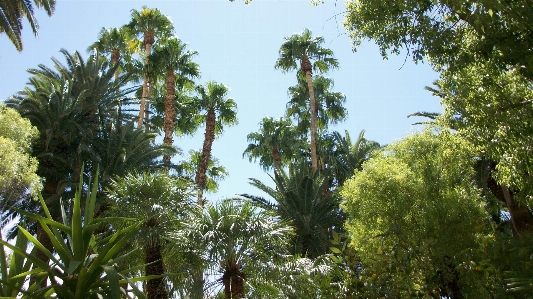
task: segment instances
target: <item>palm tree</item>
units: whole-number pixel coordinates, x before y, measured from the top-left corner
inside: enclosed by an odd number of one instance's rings
[[[192,186],[188,181],[170,176],[164,172],[153,173],[143,172],[139,173],[131,173],[123,177],[116,177],[107,191],[108,197],[111,201],[112,209],[109,213],[114,216],[133,217],[144,221],[138,232],[130,241],[144,251],[144,261],[138,264],[144,264],[146,276],[158,276],[167,274],[163,260],[164,248],[169,245],[164,237],[168,232],[180,229],[181,220],[193,195]],[[168,299],[168,291],[164,278],[158,277],[147,282],[145,290],[148,299]]]
[[[203,193],[207,182],[206,173],[211,155],[212,145],[216,135],[223,131],[223,126],[237,124],[236,112],[237,106],[234,100],[227,98],[228,89],[225,85],[212,81],[208,81],[205,86],[198,86],[197,91],[199,95],[199,105],[205,113],[204,117],[206,126],[205,134],[200,162],[196,175],[195,180],[198,186],[198,204],[203,206]]]
[[[165,73],[165,102],[164,134],[163,143],[171,146],[173,142],[173,134],[175,130],[176,114],[175,100],[177,77],[180,78],[181,84],[186,83],[182,81],[198,78],[200,74],[198,64],[192,61],[192,57],[199,54],[195,51],[186,50],[187,44],[174,37],[165,42],[163,46],[156,47],[154,52],[149,59],[154,69],[163,70]],[[170,156],[164,156],[164,160],[165,164],[170,165]]]
[[[291,165],[288,175],[285,171],[278,171],[277,178],[272,178],[276,185],[275,189],[268,186],[256,179],[251,179],[250,184],[256,187],[271,196],[275,201],[274,203],[260,197],[246,194],[240,195],[252,200],[264,209],[274,211],[282,221],[286,221],[295,229],[295,236],[292,241],[291,253],[310,258],[315,258],[328,252],[328,248],[331,230],[342,230],[344,217],[339,208],[340,198],[336,192],[329,192],[329,183],[331,175],[327,172],[320,172],[310,169],[308,165],[302,163],[301,165]]]
[[[315,140],[317,131],[316,112],[316,101],[313,86],[312,73],[314,69],[320,72],[325,72],[332,68],[338,68],[338,61],[333,56],[333,51],[321,46],[324,42],[323,37],[312,37],[312,33],[309,29],[305,29],[301,34],[295,34],[286,38],[279,51],[279,57],[275,64],[275,68],[286,72],[298,69],[297,61],[301,61],[299,70],[302,75],[305,75],[308,85],[310,104],[310,132],[311,156],[312,168],[316,171],[318,167],[317,160],[316,144]],[[310,60],[314,60],[312,65]]]
[[[244,298],[246,293],[245,282],[248,278],[257,274],[254,269],[277,253],[282,253],[288,236],[291,230],[285,223],[277,221],[263,211],[254,207],[250,201],[240,202],[234,199],[229,199],[212,206],[208,206],[199,217],[193,219],[184,230],[175,232],[176,241],[190,243],[194,246],[202,248],[201,252],[205,252],[203,259],[209,262],[209,266],[222,275],[217,281],[223,284],[224,292],[224,298]]]
[[[268,170],[272,168],[277,171],[283,165],[289,164],[296,154],[296,150],[302,147],[297,145],[302,141],[289,119],[285,118],[279,118],[275,119],[271,117],[265,117],[261,122],[259,131],[248,134],[247,137],[249,143],[242,156],[248,156],[250,161],[258,159],[260,164],[264,170]]]
[[[32,1],[24,0],[11,0],[7,1],[0,1],[0,33],[5,33],[14,45],[18,51],[22,51],[23,47],[21,36],[23,27],[21,19],[26,18],[32,29],[35,36],[37,36],[39,27],[34,12],[34,5],[38,8],[44,8],[49,17],[53,15],[55,8],[55,0],[36,0]]]
[[[206,186],[205,191],[212,192],[217,192],[218,188],[218,182],[228,176],[228,171],[224,167],[219,165],[219,161],[216,157],[211,156],[209,161],[208,168],[206,172]],[[191,150],[189,153],[189,159],[178,164],[176,168],[179,176],[189,178],[193,181],[200,163],[202,151]]]
[[[37,174],[45,179],[42,194],[54,219],[60,220],[59,200],[62,193],[73,187],[84,162],[89,173],[94,172],[101,156],[100,147],[96,146],[106,134],[104,129],[109,127],[113,121],[112,117],[119,99],[134,89],[123,88],[128,82],[128,75],[121,76],[116,82],[113,78],[116,66],[108,69],[108,64],[97,54],[92,55],[85,61],[78,52],[72,54],[62,50],[67,62],[66,66],[54,58],[55,70],[42,65],[28,71],[32,75],[26,88],[8,101],[8,105],[18,110],[21,115],[29,119],[38,130],[40,134],[32,149],[39,163]],[[48,250],[52,250],[52,245],[44,232],[38,231],[38,238]],[[36,254],[45,261],[49,259],[39,249]]]
[[[98,40],[90,46],[89,46],[87,50],[90,51],[96,50],[101,53],[105,55],[110,55],[111,60],[113,63],[113,65],[118,65],[120,61],[130,50],[128,43],[129,38],[129,33],[126,27],[119,28],[102,28],[99,34]],[[115,72],[115,80],[118,80],[119,72],[118,67]]]
[[[170,36],[174,29],[172,24],[168,17],[162,14],[158,9],[154,9],[143,6],[141,11],[136,10],[132,10],[131,13],[132,20],[126,25],[133,34],[138,36],[142,36],[142,44],[144,47],[145,66],[148,64],[152,46],[155,43],[156,39],[164,39]],[[144,114],[146,109],[146,99],[149,95],[148,90],[148,78],[144,75],[140,110],[139,115],[138,128],[142,127]]]
[[[346,100],[343,93],[329,91],[333,86],[333,80],[322,76],[315,76],[313,79],[313,85],[315,97],[315,107],[314,111],[318,130],[325,130],[329,124],[336,124],[346,119],[348,112],[343,106]],[[307,131],[310,126],[310,107],[308,101],[310,97],[307,82],[300,76],[298,85],[289,88],[290,101],[287,105],[287,116],[297,121],[299,130],[303,132]]]
[[[321,148],[323,152],[321,155],[322,163],[333,172],[335,181],[337,186],[342,186],[347,179],[351,178],[356,170],[362,170],[362,164],[370,158],[371,153],[382,148],[377,142],[369,140],[364,137],[365,132],[363,129],[359,134],[357,139],[353,143],[348,131],[345,131],[345,138],[338,132],[334,132],[325,136],[322,140],[322,144]]]

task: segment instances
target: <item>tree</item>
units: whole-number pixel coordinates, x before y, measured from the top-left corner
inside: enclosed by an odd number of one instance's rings
[[[325,172],[314,171],[307,165],[303,163],[298,165],[290,165],[288,174],[283,171],[278,171],[277,177],[272,179],[276,185],[275,189],[268,186],[256,179],[251,179],[250,184],[271,196],[276,202],[271,202],[263,198],[246,194],[240,195],[252,200],[262,208],[273,211],[282,221],[286,221],[295,229],[295,235],[291,242],[289,250],[292,254],[297,254],[309,258],[315,258],[328,252],[329,239],[331,230],[337,230],[342,229],[343,221],[343,216],[339,209],[340,198],[336,192],[329,192],[330,175]]]
[[[113,63],[113,65],[117,65],[124,56],[128,57],[127,56],[131,50],[128,45],[129,33],[126,27],[119,28],[102,28],[99,34],[98,40],[90,46],[89,46],[87,50],[90,51],[96,50],[101,53],[105,55],[110,55],[111,60]],[[115,80],[118,80],[119,74],[119,68],[117,68],[115,72]]]
[[[315,114],[317,129],[321,131],[326,130],[329,124],[336,124],[345,120],[347,117],[348,112],[343,106],[347,98],[342,93],[329,91],[333,86],[333,79],[320,76],[315,76],[313,79],[313,84],[315,99]],[[299,84],[295,86],[290,87],[288,92],[291,97],[287,106],[287,116],[297,121],[299,130],[307,133],[310,126],[310,109],[308,100],[310,99],[307,83],[303,78],[299,77]]]
[[[13,219],[6,212],[14,216],[10,208],[31,197],[36,199],[42,188],[40,178],[36,173],[38,166],[38,160],[31,156],[31,143],[38,138],[38,132],[36,128],[32,126],[29,120],[22,118],[16,110],[7,107],[3,104],[0,104],[0,214],[3,220],[0,223],[0,228]]]
[[[34,12],[34,5],[38,8],[44,8],[49,17],[54,13],[55,7],[55,0],[36,0],[32,1],[14,0],[9,1],[4,1],[0,2],[0,33],[5,33],[18,51],[22,51],[23,47],[21,35],[23,27],[22,19],[26,18],[32,29],[35,36],[37,36],[39,27]]]
[[[149,57],[151,53],[152,46],[156,41],[156,39],[163,39],[167,38],[171,35],[174,28],[170,20],[157,9],[153,9],[143,6],[141,11],[136,10],[132,10],[131,13],[132,20],[126,26],[135,36],[142,36],[142,44],[144,47],[144,61],[145,67],[149,62]],[[142,127],[145,111],[147,108],[146,99],[149,95],[148,90],[148,79],[144,73],[140,110],[139,115],[138,128]]]
[[[314,69],[320,72],[326,72],[331,68],[338,68],[338,61],[333,56],[333,51],[321,46],[324,42],[323,37],[312,37],[312,33],[309,29],[305,29],[301,34],[295,34],[286,38],[279,51],[279,57],[275,64],[275,68],[286,72],[298,69],[296,61],[300,61],[300,67],[299,69],[300,75],[305,75],[308,85],[310,105],[310,114],[311,156],[312,166],[315,171],[317,170],[317,164],[316,143],[315,141],[317,132],[316,113],[316,101],[313,86],[312,73]],[[314,60],[313,65],[309,60]]]
[[[112,117],[120,99],[133,90],[124,87],[128,82],[127,74],[120,77],[118,81],[113,81],[116,66],[109,68],[107,63],[97,53],[89,56],[86,62],[78,52],[72,54],[62,50],[67,62],[67,67],[54,58],[55,70],[42,65],[28,71],[32,75],[26,88],[7,102],[28,120],[39,130],[39,138],[32,144],[32,150],[39,163],[37,174],[44,179],[42,195],[54,219],[59,222],[61,215],[59,200],[64,192],[73,189],[82,167],[85,163],[88,173],[96,173],[96,167],[102,154],[99,150],[103,149],[96,145],[100,143],[99,139],[107,136],[105,129],[110,128],[113,121]],[[41,227],[36,226],[39,241],[51,252],[53,245]],[[48,257],[39,249],[36,254],[44,261],[48,261]]]
[[[192,196],[192,189],[190,184],[185,180],[173,177],[163,172],[155,173],[142,172],[138,173],[133,172],[123,177],[116,177],[108,190],[108,196],[111,202],[112,209],[109,213],[115,216],[132,217],[142,221],[138,233],[132,236],[131,242],[144,250],[144,261],[138,264],[144,264],[145,275],[158,277],[147,282],[145,291],[148,299],[155,299],[168,298],[168,290],[163,275],[167,274],[164,263],[163,256],[164,248],[169,245],[164,236],[170,231],[179,230],[181,225],[180,217],[183,217]]]
[[[242,156],[248,156],[250,162],[259,158],[259,163],[263,169],[267,170],[272,168],[279,171],[281,166],[289,164],[294,158],[296,154],[296,149],[301,147],[297,145],[301,141],[297,133],[290,120],[286,118],[279,118],[275,119],[271,117],[264,117],[260,124],[260,129],[258,132],[248,133],[247,138],[249,143]]]
[[[362,164],[362,171],[356,171],[354,177],[346,182],[340,194],[347,200],[341,206],[348,215],[346,229],[351,235],[351,244],[361,258],[363,269],[362,278],[370,287],[364,297],[397,297],[422,296],[460,298],[480,285],[467,283],[469,276],[473,274],[466,265],[472,260],[472,255],[480,245],[485,228],[484,224],[488,216],[484,208],[484,200],[479,189],[473,181],[475,148],[459,136],[443,130],[428,130],[385,147],[384,151]]]
[[[429,57],[431,62],[455,68],[491,57],[500,70],[505,70],[511,66],[516,69],[529,80],[533,80],[533,44],[531,22],[532,22],[533,8],[530,1],[519,2],[510,0],[498,1],[478,1],[472,0],[460,2],[438,1],[404,1],[382,2],[374,0],[349,1],[346,6],[347,10],[345,25],[356,47],[366,38],[374,40],[380,48],[382,55],[386,56],[388,50],[396,54],[405,48],[416,62]]]
[[[155,52],[151,56],[149,60],[152,64],[154,69],[163,70],[165,73],[165,102],[164,100],[165,112],[164,125],[163,130],[165,135],[163,141],[165,144],[172,145],[175,128],[176,118],[176,105],[175,101],[176,89],[176,85],[179,81],[182,85],[194,78],[198,78],[200,74],[198,65],[192,61],[192,57],[198,54],[196,51],[185,50],[187,45],[175,37],[166,41],[164,45],[155,48]],[[170,156],[164,156],[164,163],[170,165]],[[179,80],[177,81],[178,76]]]
[[[380,145],[374,141],[367,140],[364,136],[365,131],[363,129],[359,134],[358,138],[352,143],[350,135],[347,130],[344,137],[338,132],[334,132],[325,136],[321,141],[321,147],[322,152],[318,152],[322,158],[322,162],[325,168],[331,169],[337,186],[342,186],[346,180],[352,177],[355,171],[362,170],[362,164],[370,158],[371,153],[381,148]]]
[[[218,188],[218,182],[228,176],[228,171],[222,166],[220,166],[219,161],[216,157],[211,156],[209,161],[208,166],[206,173],[206,185],[205,190],[209,192],[217,192]],[[176,168],[177,172],[180,177],[185,177],[189,178],[193,181],[199,167],[202,151],[190,150],[188,159],[178,164]]]
[[[203,260],[209,261],[209,266],[222,275],[217,281],[223,283],[224,293],[224,298],[245,298],[246,294],[245,282],[255,276],[254,268],[272,258],[272,254],[282,254],[288,234],[292,231],[287,225],[274,219],[263,211],[256,208],[248,201],[240,202],[233,199],[229,199],[207,207],[200,216],[192,220],[187,229],[175,232],[176,242],[184,242],[193,243],[193,247],[202,248]]]
[[[237,106],[233,99],[227,97],[228,89],[225,85],[212,81],[208,81],[205,86],[198,86],[197,91],[199,95],[199,104],[202,110],[205,111],[204,117],[206,126],[201,157],[195,180],[198,186],[198,204],[202,206],[203,198],[203,193],[207,182],[206,173],[211,157],[211,153],[212,145],[216,135],[222,133],[224,125],[230,125],[237,124],[236,110]]]

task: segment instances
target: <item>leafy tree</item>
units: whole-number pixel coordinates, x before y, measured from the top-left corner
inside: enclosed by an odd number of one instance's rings
[[[374,0],[350,1],[346,4],[347,11],[345,25],[357,47],[366,38],[374,40],[381,49],[382,55],[386,56],[389,50],[393,53],[398,53],[402,49],[409,51],[415,61],[419,61],[426,57],[435,63],[454,68],[491,57],[499,68],[505,70],[512,66],[528,79],[533,79],[533,51],[531,34],[533,29],[530,25],[533,17],[533,7],[530,1],[477,1],[473,0],[456,2],[444,1],[401,1],[385,2]]]
[[[296,150],[304,146],[296,145],[302,142],[299,135],[289,119],[283,118],[279,118],[275,119],[271,117],[265,117],[261,122],[259,131],[248,134],[247,137],[249,143],[242,156],[248,156],[250,161],[259,159],[259,163],[265,171],[272,168],[279,170],[281,166],[289,164],[292,159],[296,156]]]
[[[326,130],[329,124],[336,124],[345,120],[347,116],[347,111],[343,106],[347,98],[341,92],[333,92],[330,90],[333,86],[333,80],[322,76],[315,76],[313,79],[313,84],[315,99],[315,107],[314,111],[318,130]],[[287,105],[287,116],[296,120],[300,131],[307,132],[310,125],[310,114],[307,112],[310,111],[308,100],[310,98],[309,91],[306,81],[299,77],[299,84],[289,88],[290,101]]]
[[[281,46],[279,52],[279,57],[275,64],[275,68],[286,72],[299,69],[299,75],[305,75],[308,86],[310,105],[310,112],[311,158],[313,170],[317,170],[317,162],[316,145],[315,141],[317,132],[316,107],[316,100],[313,85],[312,74],[313,70],[317,70],[322,73],[327,71],[331,68],[338,68],[338,61],[333,56],[333,50],[321,47],[325,40],[321,37],[312,37],[312,33],[309,29],[305,29],[301,34],[295,34],[285,38],[285,42]],[[298,69],[297,61],[301,62]],[[313,65],[309,60],[314,60]]]
[[[444,130],[436,133],[427,130],[385,147],[384,151],[363,164],[361,171],[357,171],[354,177],[346,182],[341,194],[347,200],[341,205],[348,215],[346,229],[351,235],[351,244],[360,256],[364,268],[362,278],[371,286],[363,296],[406,297],[411,296],[461,298],[481,285],[465,283],[464,279],[472,274],[468,266],[484,232],[484,224],[487,217],[481,192],[473,182],[474,175],[473,160],[475,149],[467,142],[458,136]]]
[[[287,237],[291,230],[287,225],[274,219],[268,214],[254,207],[249,201],[241,202],[234,200],[226,200],[214,205],[207,206],[202,212],[201,216],[192,220],[186,230],[176,232],[177,242],[193,242],[194,246],[202,248],[205,260],[210,262],[208,266],[222,276],[216,281],[222,283],[224,290],[224,298],[244,298],[247,293],[246,282],[257,276],[257,266],[270,260],[273,254],[282,253]]]
[[[164,39],[169,37],[174,29],[172,24],[168,17],[164,15],[157,9],[148,8],[147,6],[143,6],[141,10],[132,10],[131,15],[132,19],[126,26],[130,31],[132,33],[137,36],[142,36],[142,44],[144,48],[144,66],[148,65],[150,55],[152,50],[152,46],[156,41],[156,39]],[[139,114],[138,129],[142,126],[145,113],[147,108],[146,99],[149,95],[148,88],[148,79],[145,73],[144,75],[140,110]]]
[[[202,110],[205,112],[204,116],[206,128],[204,136],[205,136],[203,144],[202,153],[198,169],[196,174],[195,181],[198,185],[198,204],[202,205],[203,199],[203,195],[207,182],[206,172],[211,158],[211,153],[212,145],[216,135],[222,132],[224,125],[232,125],[237,123],[236,111],[237,105],[233,99],[227,97],[228,89],[225,85],[212,81],[208,81],[205,86],[198,86],[197,91],[199,95],[199,104]]]
[[[129,241],[135,243],[137,247],[142,248],[144,255],[143,263],[145,275],[157,277],[147,282],[145,290],[149,299],[168,298],[168,290],[163,275],[168,274],[165,268],[163,257],[164,248],[169,245],[164,236],[170,231],[180,229],[181,219],[186,211],[192,191],[191,185],[185,180],[176,178],[162,172],[156,173],[140,172],[142,173],[131,173],[123,177],[116,177],[107,191],[112,207],[110,214],[114,216],[131,217],[142,221],[138,231]]]
[[[38,132],[36,128],[32,126],[29,120],[23,119],[17,111],[0,104],[0,215],[5,212],[13,205],[27,197],[37,198],[37,194],[41,191],[42,185],[39,177],[36,173],[38,166],[37,159],[30,156],[31,152],[31,145],[32,141],[38,138]],[[11,217],[3,216],[4,221],[9,221]],[[1,228],[6,223],[0,223]]]
[[[34,12],[34,5],[38,8],[44,8],[49,17],[54,13],[56,0],[36,0],[32,1],[18,0],[12,0],[8,1],[0,1],[0,33],[5,33],[18,51],[22,51],[23,47],[21,35],[22,33],[23,25],[22,20],[26,18],[32,29],[35,36],[37,36],[39,27]]]
[[[309,258],[315,258],[328,252],[329,239],[331,231],[342,229],[344,217],[339,209],[340,198],[337,193],[329,191],[330,173],[314,171],[304,164],[290,166],[288,174],[283,171],[278,171],[278,176],[272,179],[276,185],[275,189],[268,186],[256,179],[251,179],[250,183],[273,198],[275,202],[256,196],[245,194],[240,195],[252,200],[262,208],[273,211],[282,221],[286,221],[295,229],[295,235],[291,242],[289,250],[292,254],[297,254]]]
[[[149,60],[154,69],[162,69],[165,73],[165,99],[164,103],[165,109],[165,114],[163,130],[165,135],[163,141],[165,144],[172,145],[175,128],[176,118],[176,105],[175,101],[176,87],[177,83],[185,84],[192,79],[200,76],[199,65],[192,61],[192,57],[199,54],[195,51],[186,50],[187,44],[174,37],[166,41],[163,46],[156,47],[154,52],[151,56]],[[170,156],[165,156],[164,159],[165,164],[170,165]],[[178,76],[180,80],[177,81]]]

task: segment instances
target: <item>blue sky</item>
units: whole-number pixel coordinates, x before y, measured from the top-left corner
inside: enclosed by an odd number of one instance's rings
[[[241,193],[262,194],[247,183],[250,176],[270,183],[271,179],[261,169],[258,163],[251,163],[241,155],[247,145],[246,135],[259,129],[259,123],[264,116],[281,117],[288,101],[287,88],[296,84],[295,74],[285,74],[273,68],[284,37],[308,28],[317,36],[325,37],[325,46],[333,50],[341,68],[325,75],[335,81],[334,91],[345,93],[347,100],[348,120],[332,128],[341,132],[348,130],[354,139],[364,128],[367,138],[384,144],[400,139],[416,129],[411,124],[421,119],[407,118],[408,114],[419,111],[440,112],[439,100],[423,89],[438,78],[427,64],[416,65],[404,56],[392,56],[383,61],[376,46],[371,42],[366,42],[354,53],[343,25],[344,1],[326,0],[325,4],[314,7],[306,0],[255,0],[248,6],[241,1],[211,0],[127,1],[113,0],[57,0],[55,15],[50,19],[42,12],[37,13],[40,29],[39,37],[35,38],[27,24],[23,36],[24,50],[19,54],[4,35],[0,33],[0,100],[5,99],[23,88],[28,78],[26,69],[35,67],[39,64],[51,65],[50,57],[63,58],[58,49],[64,48],[71,52],[78,50],[86,56],[86,48],[95,41],[101,28],[119,27],[129,22],[132,9],[140,10],[143,5],[159,9],[173,20],[177,36],[200,54],[194,59],[200,66],[202,75],[198,83],[214,80],[230,87],[229,96],[237,102],[239,124],[228,128],[213,144],[213,154],[230,173],[229,177],[220,183],[219,193],[207,195],[208,199],[215,200]],[[175,144],[186,154],[189,149],[202,149],[203,128],[193,137],[175,138]]]

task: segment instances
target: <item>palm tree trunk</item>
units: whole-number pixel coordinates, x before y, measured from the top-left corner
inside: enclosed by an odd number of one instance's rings
[[[143,124],[143,120],[145,112],[146,106],[146,98],[148,95],[147,89],[148,81],[146,74],[144,74],[142,95],[140,107],[138,124],[138,128],[141,128]],[[149,60],[149,56],[151,52],[151,47],[154,41],[153,34],[153,33],[146,31],[148,32],[145,32],[144,40],[145,48],[145,66],[148,64]]]
[[[224,273],[222,280],[223,279],[225,299],[229,299],[245,298],[244,285],[244,275],[236,265],[234,269],[228,270]]]
[[[176,116],[175,105],[175,81],[176,77],[174,72],[171,70],[167,71],[166,82],[165,114],[164,127],[164,131],[165,135],[163,140],[164,144],[172,145],[173,141],[174,124]],[[168,167],[170,164],[170,156],[166,155],[163,158],[164,164]]]
[[[509,213],[511,216],[511,220],[513,227],[514,233],[521,238],[524,234],[533,235],[533,217],[528,209],[527,205],[517,203],[507,186],[501,186],[505,200]]]
[[[145,263],[148,264],[145,268],[145,272],[147,276],[152,275],[160,275],[165,274],[164,266],[162,260],[161,245],[160,241],[157,236],[151,243],[146,245],[145,252]],[[168,299],[168,293],[165,285],[164,278],[155,278],[147,281],[146,286],[147,299]]]
[[[212,146],[215,136],[215,131],[216,115],[214,109],[209,109],[207,113],[206,122],[206,130],[204,135],[205,137],[203,145],[202,154],[199,165],[195,180],[198,185],[198,204],[203,207],[203,192],[205,189],[207,181],[206,173],[211,155]]]
[[[316,98],[315,98],[311,71],[306,71],[306,77],[308,85],[309,92],[310,98],[310,135],[311,159],[312,167],[313,171],[317,171],[318,167],[318,161],[316,145],[317,123]]]

